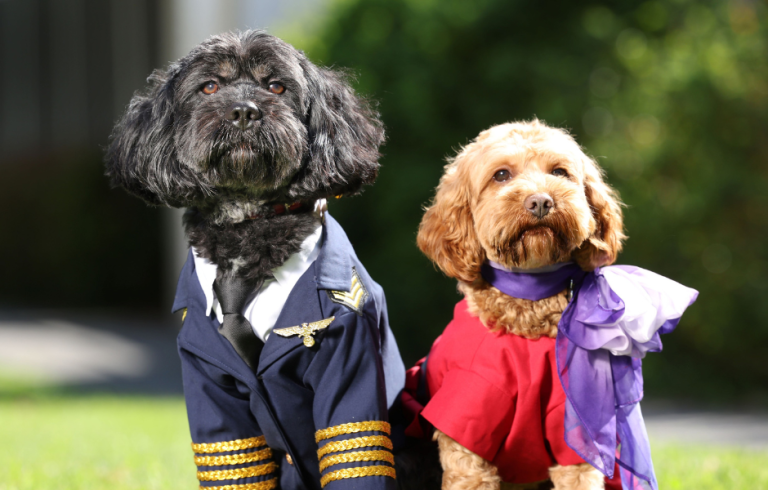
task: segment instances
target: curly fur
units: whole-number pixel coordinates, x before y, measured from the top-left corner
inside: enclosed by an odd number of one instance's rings
[[[377,113],[367,101],[356,95],[343,73],[315,66],[302,53],[281,40],[260,30],[212,36],[165,70],[157,70],[149,77],[147,90],[134,96],[127,110],[114,129],[106,157],[106,173],[112,183],[154,205],[190,208],[184,220],[191,245],[225,271],[232,271],[234,263],[241,265],[237,273],[257,281],[264,280],[297,249],[304,238],[311,232],[311,215],[274,215],[258,212],[270,209],[269,203],[311,202],[321,198],[359,193],[364,185],[373,183],[378,173],[379,148],[385,136]],[[247,131],[235,127],[226,117],[234,103],[254,103],[262,115]],[[283,94],[274,94],[267,89],[276,80],[286,88]],[[220,88],[213,94],[204,94],[201,88],[212,81]],[[246,220],[255,214],[265,214],[261,218]]]
[[[566,132],[534,120],[529,122],[503,124],[484,131],[447,164],[432,204],[426,209],[417,238],[418,247],[447,275],[459,280],[459,289],[466,297],[470,313],[479,318],[486,327],[531,339],[543,336],[556,337],[558,321],[568,303],[566,291],[538,301],[509,297],[485,282],[480,275],[481,265],[489,259],[509,267],[529,269],[574,259],[584,271],[612,263],[621,249],[624,238],[621,204],[615,191],[603,182],[601,170]],[[459,490],[480,488],[497,489],[545,488],[552,483],[557,490],[598,490],[604,487],[602,475],[589,465],[550,468],[551,481],[517,485],[501,482],[494,466],[438,431],[437,436],[444,473],[443,489]],[[538,218],[526,209],[525,201],[529,196],[545,193],[552,198],[553,206],[545,216]],[[502,169],[510,178],[499,181],[493,177]]]
[[[342,73],[314,66],[302,53],[283,41],[260,30],[212,36],[166,70],[153,72],[146,91],[133,98],[126,113],[116,125],[107,154],[107,174],[115,186],[120,186],[152,203],[180,207],[196,206],[236,192],[245,197],[261,197],[291,202],[360,192],[362,185],[372,183],[378,172],[379,147],[385,136],[377,114],[366,101],[355,94]],[[251,131],[236,130],[223,116],[232,103],[243,100],[253,101],[265,115]],[[214,95],[203,95],[200,88],[208,81],[218,82],[222,88]],[[285,94],[275,95],[265,89],[275,79],[286,87]]]
[[[567,290],[554,296],[537,301],[533,301],[509,296],[492,287],[483,281],[482,286],[471,287],[463,283],[459,283],[459,289],[466,297],[470,313],[480,319],[486,327],[494,331],[501,330],[530,339],[537,339],[543,336],[555,338],[557,334],[557,326],[563,311],[567,305]]]
[[[481,457],[465,448],[457,442],[437,429],[434,434],[433,439],[437,441],[440,453],[440,461],[444,471],[442,489],[447,490],[499,490],[501,480],[496,467]]]
[[[572,137],[562,130],[550,127],[537,120],[525,123],[512,123],[496,126],[483,132],[448,163],[431,206],[427,208],[421,223],[417,240],[419,248],[446,274],[471,285],[479,278],[481,264],[488,259],[513,267],[536,267],[574,258],[585,270],[612,263],[619,252],[624,238],[621,205],[614,190],[602,181],[602,172],[593,160],[586,156]],[[542,220],[535,219],[522,205],[526,197],[537,192],[545,192],[552,196],[556,207]],[[513,177],[505,183],[493,182],[493,175],[499,170],[508,170]],[[550,174],[555,167],[568,171],[568,179]]]
[[[588,464],[584,464],[564,467],[559,465],[550,468],[550,481],[515,484],[501,481],[496,467],[478,455],[468,450],[441,431],[436,430],[432,439],[437,441],[440,454],[440,461],[444,471],[442,490],[544,490],[548,489],[563,490],[602,490],[604,486],[602,474]]]
[[[503,297],[480,278],[480,266],[489,259],[511,267],[531,268],[573,259],[585,270],[612,263],[620,251],[624,238],[621,205],[616,192],[602,181],[602,172],[593,160],[586,156],[573,138],[564,131],[535,120],[529,122],[503,124],[484,131],[447,164],[432,204],[427,209],[420,225],[417,241],[419,248],[447,275],[459,280],[461,290],[467,297],[471,307],[489,328],[500,328],[532,339],[540,335],[554,336],[559,315],[567,303],[549,298],[537,302]],[[544,219],[538,220],[524,208],[525,198],[535,193],[547,193],[554,199],[554,207]],[[498,170],[508,170],[511,180],[501,183],[492,180]],[[551,175],[555,167],[567,171],[568,178]]]
[[[311,213],[305,213],[232,223],[214,224],[197,210],[188,210],[184,216],[184,222],[190,244],[196,248],[201,256],[216,264],[219,273],[232,272],[249,281],[261,281],[272,276],[272,271],[281,265],[293,254],[299,251],[302,241],[316,228],[316,219]]]
[[[598,470],[588,464],[584,463],[579,465],[565,466],[556,465],[550,468],[549,473],[555,490],[599,490],[604,488],[604,477]]]

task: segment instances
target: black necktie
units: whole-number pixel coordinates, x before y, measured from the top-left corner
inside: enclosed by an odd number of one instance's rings
[[[214,282],[213,287],[222,309],[223,321],[219,331],[231,344],[239,355],[253,371],[258,365],[259,357],[264,344],[254,333],[251,325],[242,313],[249,297],[254,290],[253,283],[248,282],[243,279],[231,274],[220,275]]]

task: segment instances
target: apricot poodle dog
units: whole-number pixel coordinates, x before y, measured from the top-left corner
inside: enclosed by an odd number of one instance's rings
[[[465,295],[467,314],[480,319],[486,328],[501,335],[513,335],[533,340],[556,338],[559,319],[569,300],[567,290],[538,301],[514,298],[489,285],[481,275],[481,266],[489,260],[511,270],[537,269],[573,260],[585,271],[614,262],[624,239],[621,204],[615,191],[603,182],[601,170],[568,133],[534,120],[499,125],[484,131],[447,164],[432,205],[427,208],[418,232],[418,246],[445,274],[459,281],[459,290]],[[531,453],[511,455],[528,472],[544,475],[544,481],[527,481],[516,474],[509,478],[509,470],[471,451],[446,434],[440,424],[435,425],[443,473],[443,489],[551,488],[572,490],[603,489],[605,484],[603,474],[582,460],[556,457],[537,459],[532,456],[538,449],[530,446]],[[534,395],[542,418],[528,421],[527,433],[542,433],[540,445],[545,454],[567,453],[568,449],[556,431],[549,430],[549,420],[562,419],[564,398],[555,374],[553,385],[542,384],[542,393]],[[517,403],[530,394],[521,391]],[[476,434],[477,439],[485,438],[486,434]]]

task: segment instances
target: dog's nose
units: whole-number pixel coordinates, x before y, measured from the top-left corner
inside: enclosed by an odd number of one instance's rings
[[[526,198],[524,202],[524,205],[527,210],[540,219],[547,215],[554,205],[553,199],[547,193],[540,193],[538,194],[534,194]]]
[[[248,101],[249,102],[240,102],[236,103],[231,106],[227,115],[227,119],[231,121],[232,124],[242,130],[244,130],[252,126],[254,122],[258,120],[262,117],[262,113],[258,107],[252,102]]]

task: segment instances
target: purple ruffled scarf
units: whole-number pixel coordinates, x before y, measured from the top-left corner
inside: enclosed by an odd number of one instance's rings
[[[644,269],[630,266],[608,266],[587,273],[573,263],[563,263],[535,270],[510,270],[492,262],[482,266],[482,277],[493,286],[510,296],[531,300],[539,300],[569,289],[573,295],[559,322],[556,343],[556,357],[560,380],[567,397],[565,415],[565,442],[584,459],[608,477],[613,477],[615,462],[619,463],[623,489],[658,489],[650,453],[650,447],[639,403],[643,396],[642,358],[646,352],[658,352],[663,348],[658,335],[672,332],[677,325],[684,310],[696,300],[698,292]]]

